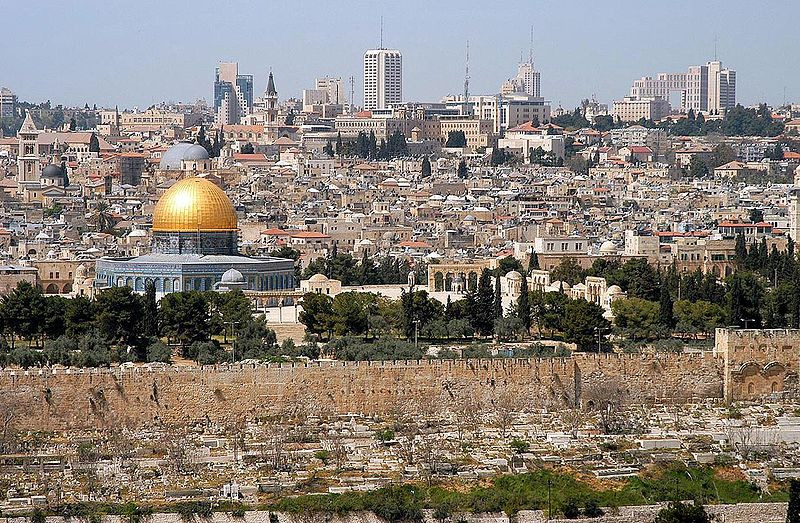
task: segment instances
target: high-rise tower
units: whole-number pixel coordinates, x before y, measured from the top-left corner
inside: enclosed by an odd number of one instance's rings
[[[380,48],[366,51],[364,55],[364,108],[368,110],[386,108],[391,104],[400,103],[402,99],[402,56],[400,51]]]

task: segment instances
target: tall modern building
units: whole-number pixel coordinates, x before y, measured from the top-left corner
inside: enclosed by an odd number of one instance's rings
[[[517,75],[503,83],[501,87],[501,94],[505,95],[516,94],[525,94],[535,97],[540,97],[540,72],[536,71],[531,57],[528,62],[521,62],[518,67]]]
[[[364,106],[365,110],[386,109],[389,105],[402,102],[402,55],[398,50],[380,49],[367,50],[364,56]]]
[[[630,96],[639,99],[659,97],[665,100],[669,100],[672,93],[676,92],[680,93],[680,112],[687,112],[691,109],[697,112],[719,113],[736,105],[736,71],[723,68],[722,63],[715,60],[702,65],[689,67],[688,71],[684,73],[660,73],[655,77],[644,77],[634,81],[630,91]]]
[[[13,118],[16,116],[17,106],[17,97],[12,91],[4,87],[0,88],[0,118]]]
[[[224,124],[238,124],[241,118],[251,113],[253,108],[253,75],[238,75],[238,62],[229,63],[221,62],[216,70],[216,76],[214,84],[214,107],[217,123]]]

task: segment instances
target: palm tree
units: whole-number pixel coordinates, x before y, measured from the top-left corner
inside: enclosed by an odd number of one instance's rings
[[[106,233],[111,233],[115,224],[115,219],[111,213],[108,203],[103,200],[99,200],[96,205],[95,210],[90,220],[92,224],[101,232]]]

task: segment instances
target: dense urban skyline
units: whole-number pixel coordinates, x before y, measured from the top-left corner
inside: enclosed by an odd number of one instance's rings
[[[792,21],[800,8],[789,2],[768,2],[755,10],[746,2],[679,2],[639,9],[635,2],[624,1],[570,8],[551,2],[506,2],[502,9],[482,10],[474,1],[432,5],[414,1],[399,4],[344,1],[333,11],[327,5],[304,1],[293,7],[242,2],[226,5],[203,0],[190,3],[83,4],[76,7],[49,1],[6,6],[9,21],[0,85],[8,86],[24,100],[70,104],[92,103],[140,108],[162,101],[211,100],[210,84],[218,60],[238,61],[242,72],[254,75],[254,91],[261,95],[272,68],[281,99],[297,96],[320,75],[355,76],[355,102],[362,103],[362,59],[364,51],[379,44],[380,16],[384,18],[384,46],[400,49],[404,57],[404,100],[432,101],[463,90],[465,40],[470,39],[471,94],[497,93],[501,82],[515,73],[520,54],[528,55],[530,25],[535,25],[534,60],[542,75],[542,94],[556,106],[573,107],[582,98],[595,94],[604,103],[625,96],[633,79],[663,71],[681,70],[713,58],[716,38],[717,56],[727,65],[739,71],[738,101],[746,105],[764,101],[774,105],[800,98],[798,58],[779,51],[793,47]],[[43,30],[45,20],[60,20],[59,24]],[[408,24],[409,13],[425,14]]]

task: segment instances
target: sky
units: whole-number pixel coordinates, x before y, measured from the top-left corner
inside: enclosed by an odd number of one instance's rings
[[[3,45],[0,49],[0,84],[13,90],[21,100],[70,105],[89,103],[99,106],[142,109],[162,101],[211,100],[215,66],[220,61],[238,61],[240,74],[253,74],[256,96],[264,92],[269,71],[273,71],[280,100],[301,96],[302,88],[313,88],[314,78],[329,75],[355,80],[355,103],[362,103],[362,58],[365,50],[379,45],[381,16],[384,21],[384,47],[399,49],[403,55],[403,98],[410,101],[438,101],[443,95],[463,93],[466,40],[470,46],[470,94],[498,93],[501,82],[514,75],[521,54],[528,55],[531,25],[535,28],[534,61],[541,74],[541,94],[555,106],[572,107],[592,95],[606,104],[627,94],[633,79],[663,71],[678,72],[713,59],[716,39],[717,54],[725,66],[737,70],[737,101],[743,104],[800,102],[800,42],[796,25],[800,12],[799,0],[681,0],[555,1],[533,0],[474,1],[416,0],[244,1],[222,0],[38,0],[7,2],[3,9]]]

